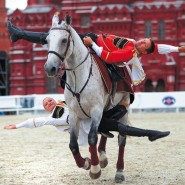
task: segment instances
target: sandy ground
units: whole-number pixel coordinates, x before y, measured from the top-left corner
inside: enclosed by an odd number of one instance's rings
[[[106,168],[102,170],[102,176],[97,180],[91,180],[87,171],[77,168],[70,151],[68,147],[69,139],[69,134],[60,132],[51,126],[47,126],[35,129],[3,130],[3,126],[10,123],[17,123],[31,117],[28,113],[27,115],[15,116],[1,116],[0,118],[0,185],[85,185],[90,184],[105,185],[114,185],[115,168],[116,164],[118,147],[117,146],[117,136],[116,132],[114,139],[109,139],[107,149],[107,155],[109,160],[109,164]],[[165,130],[170,130],[171,134],[167,137],[151,143],[146,137],[139,138],[133,137],[128,137],[127,142],[125,156],[125,181],[121,184],[130,185],[185,185],[185,117],[184,113],[144,113],[136,114],[130,114],[130,118],[134,126],[146,128]],[[89,156],[88,147],[80,147],[82,153],[84,157]]]

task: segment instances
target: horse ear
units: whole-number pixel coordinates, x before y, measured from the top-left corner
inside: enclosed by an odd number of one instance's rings
[[[66,13],[65,20],[66,24],[70,25],[72,21],[71,19],[71,15],[70,17],[69,13]]]
[[[56,27],[59,21],[59,17],[57,13],[55,14],[54,15],[52,19],[52,27]]]

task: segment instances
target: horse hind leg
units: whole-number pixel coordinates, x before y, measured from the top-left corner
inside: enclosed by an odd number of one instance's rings
[[[118,138],[119,146],[119,150],[117,164],[117,169],[115,177],[115,181],[116,183],[120,183],[126,180],[125,179],[123,172],[124,168],[124,154],[126,142],[126,136],[123,136],[125,137],[119,135]]]
[[[106,148],[107,137],[106,137],[102,135],[100,141],[98,148],[99,155],[100,165],[101,168],[105,168],[108,164],[108,159],[106,155],[106,151],[105,146]]]

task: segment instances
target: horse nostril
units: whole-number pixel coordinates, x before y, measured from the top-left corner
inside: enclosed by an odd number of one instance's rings
[[[48,65],[46,62],[44,65],[44,69],[48,75],[49,76],[53,76],[57,75],[57,68],[54,66]]]
[[[56,72],[56,67],[52,67],[51,70],[52,74],[55,74]]]

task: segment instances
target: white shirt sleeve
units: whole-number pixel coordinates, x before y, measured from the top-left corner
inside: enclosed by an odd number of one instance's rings
[[[157,45],[158,49],[157,47],[158,51],[158,53],[161,54],[167,54],[173,52],[178,52],[179,50],[178,49],[179,47],[169,45],[163,44],[159,44]]]
[[[17,130],[19,128],[25,127],[23,128],[33,128],[40,127],[46,125],[60,126],[64,126],[69,125],[66,122],[66,117],[58,118],[59,119],[48,117],[40,117],[38,118],[32,118],[18,124],[16,126]]]
[[[92,48],[99,57],[100,57],[103,49],[103,47],[99,47],[94,41],[92,44]]]
[[[29,119],[27,120],[22,122],[18,124],[16,124],[16,127],[17,129],[22,128],[34,128],[35,127],[34,124],[34,119]]]

